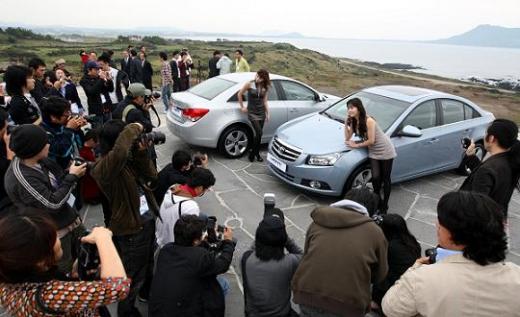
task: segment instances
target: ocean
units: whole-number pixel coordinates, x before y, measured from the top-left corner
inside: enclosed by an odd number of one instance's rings
[[[370,61],[380,63],[396,63],[409,64],[423,68],[412,71],[456,79],[461,79],[465,80],[471,77],[482,79],[513,80],[520,80],[520,49],[485,47],[463,46],[420,42],[398,41],[357,40],[339,39],[288,38],[220,37],[228,40],[245,41],[256,41],[281,42],[289,43],[299,48],[315,50],[336,57],[343,57],[363,61]],[[210,41],[216,40],[219,36],[207,37],[194,36],[189,39]]]

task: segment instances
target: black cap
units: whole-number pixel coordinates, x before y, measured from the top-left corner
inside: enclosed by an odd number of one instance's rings
[[[256,234],[256,240],[261,243],[265,245],[272,246],[283,246],[286,244],[288,237],[284,223],[280,217],[274,215],[265,217],[260,223],[257,229]]]
[[[35,156],[42,151],[42,150],[48,143],[48,137],[46,131],[42,128],[36,125],[32,124],[25,124],[19,126],[15,128],[11,135],[9,147],[15,153],[18,158],[25,159],[30,158]]]

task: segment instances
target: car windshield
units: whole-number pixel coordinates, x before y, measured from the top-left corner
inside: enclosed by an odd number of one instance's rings
[[[406,102],[378,95],[361,91],[345,98],[339,101],[324,111],[324,113],[334,119],[344,123],[344,121],[347,115],[347,102],[354,98],[360,98],[368,115],[375,119],[382,130],[385,131],[389,128],[410,104]]]
[[[211,78],[191,88],[189,92],[193,94],[206,99],[211,100],[223,92],[236,84],[237,83],[231,81],[219,78]]]

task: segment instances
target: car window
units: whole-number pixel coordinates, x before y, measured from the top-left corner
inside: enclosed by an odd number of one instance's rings
[[[279,100],[276,87],[273,82],[268,92],[268,100],[271,101],[277,101]],[[238,100],[238,91],[227,101],[230,102],[237,102]],[[247,101],[247,94],[248,93],[244,94],[243,99],[245,101]]]
[[[281,85],[285,93],[286,100],[297,101],[314,101],[316,96],[315,92],[308,88],[298,83],[290,81],[280,81]]]
[[[236,82],[234,82],[215,77],[202,82],[188,90],[193,94],[206,99],[211,100],[236,84]]]
[[[344,123],[347,113],[347,102],[354,98],[359,98],[362,102],[368,115],[369,115],[375,119],[382,130],[386,131],[395,121],[410,105],[409,103],[402,101],[362,91],[360,91],[335,103],[324,111],[329,117]]]
[[[461,102],[454,100],[446,99],[441,100],[443,116],[443,124],[449,124],[461,121],[463,121],[465,117],[464,104]]]
[[[480,114],[470,106],[466,104],[464,104],[464,116],[466,120],[480,117]]]
[[[421,104],[414,109],[403,122],[402,125],[403,127],[407,125],[414,126],[422,130],[430,128],[436,126],[437,118],[435,100],[431,100]]]

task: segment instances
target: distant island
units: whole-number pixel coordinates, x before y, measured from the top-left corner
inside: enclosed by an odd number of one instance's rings
[[[520,48],[520,28],[508,28],[499,26],[487,25],[480,25],[475,28],[465,33],[448,38],[435,41],[433,43],[447,44],[472,46],[495,47],[516,48]]]

